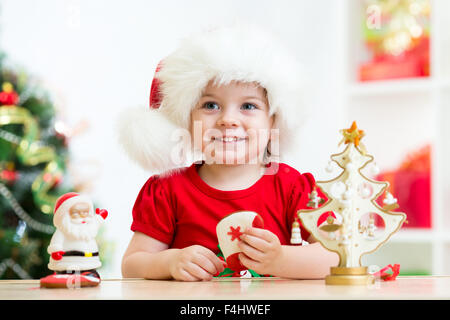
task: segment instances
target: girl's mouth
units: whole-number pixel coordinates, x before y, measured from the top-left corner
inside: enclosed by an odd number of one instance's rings
[[[247,137],[213,137],[212,140],[214,141],[218,141],[224,143],[231,143],[235,142],[244,141],[248,139]]]

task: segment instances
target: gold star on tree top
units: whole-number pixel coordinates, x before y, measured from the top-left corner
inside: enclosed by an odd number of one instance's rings
[[[343,138],[339,144],[343,142],[346,144],[351,143],[352,143],[356,146],[360,146],[359,145],[360,140],[365,136],[364,131],[357,128],[356,121],[354,121],[349,129],[342,129],[341,132],[343,136]]]

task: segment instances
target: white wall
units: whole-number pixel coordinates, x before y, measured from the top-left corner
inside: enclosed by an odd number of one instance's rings
[[[336,14],[336,0],[304,1],[237,0],[217,1],[205,0],[177,1],[45,0],[2,0],[0,4],[0,45],[13,63],[24,67],[27,72],[38,78],[55,99],[62,120],[73,127],[85,119],[90,125],[84,134],[73,137],[69,142],[73,163],[81,165],[87,162],[95,162],[100,168],[99,174],[91,177],[93,185],[92,198],[109,211],[105,237],[115,245],[113,264],[105,267],[102,273],[103,277],[120,277],[120,259],[132,234],[130,230],[132,206],[139,190],[150,174],[141,170],[125,157],[116,141],[114,126],[118,112],[130,106],[147,105],[150,85],[156,64],[176,46],[178,39],[203,27],[232,19],[241,19],[260,23],[280,33],[281,37],[287,40],[308,69],[312,86],[315,90],[314,101],[318,112],[305,129],[304,142],[290,164],[303,172],[309,170],[320,177],[331,153],[335,152],[338,141],[337,130],[347,125],[335,120],[339,118],[336,107],[338,62],[336,52],[338,45]]]

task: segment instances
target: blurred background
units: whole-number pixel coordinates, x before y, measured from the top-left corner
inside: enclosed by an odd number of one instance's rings
[[[121,258],[131,237],[131,210],[139,190],[152,173],[143,171],[127,158],[118,145],[115,130],[119,112],[129,107],[147,105],[151,83],[157,63],[177,46],[180,39],[203,28],[232,20],[243,20],[260,24],[278,33],[303,63],[310,88],[309,102],[313,104],[315,112],[302,131],[302,139],[288,163],[302,172],[312,172],[319,181],[335,177],[339,171],[328,172],[330,155],[341,151],[339,130],[350,127],[353,119],[366,134],[363,142],[377,163],[367,175],[390,183],[390,191],[397,200],[401,211],[408,215],[408,223],[377,252],[363,257],[363,264],[371,265],[401,264],[401,274],[450,274],[450,211],[444,199],[450,196],[450,130],[447,125],[450,117],[450,4],[444,0],[318,0],[176,1],[38,0],[1,0],[0,5],[0,79],[1,83],[0,104],[0,278],[38,278],[48,274],[46,248],[52,233],[52,204],[57,196],[70,190],[89,194],[97,207],[108,209],[109,216],[98,237],[103,265],[99,271],[103,278],[119,278]]]

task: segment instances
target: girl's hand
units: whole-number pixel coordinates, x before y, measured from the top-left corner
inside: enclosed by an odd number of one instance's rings
[[[223,271],[224,267],[223,262],[210,250],[205,247],[198,245],[195,245],[178,250],[174,257],[173,261],[170,264],[170,274],[175,280],[190,281],[194,281],[211,280],[213,276]]]
[[[239,245],[243,253],[239,254],[239,258],[242,264],[249,269],[251,269],[260,274],[276,274],[277,270],[277,265],[280,259],[282,251],[282,246],[277,236],[269,230],[251,227],[253,228],[247,228],[241,238]]]

